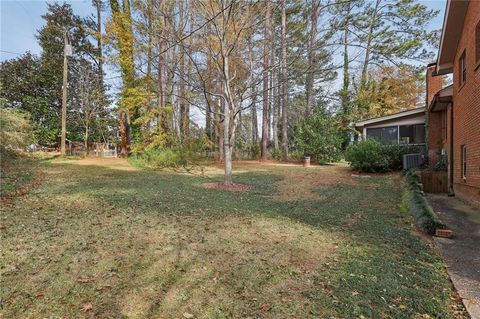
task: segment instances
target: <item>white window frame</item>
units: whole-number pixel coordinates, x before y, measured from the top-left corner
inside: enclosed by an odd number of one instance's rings
[[[467,168],[467,146],[468,145],[465,144],[461,145],[461,176],[463,180],[466,180]]]
[[[460,57],[459,65],[460,67],[460,82],[459,80],[460,86],[463,86],[465,82],[466,84],[467,78],[467,69],[466,54],[466,50],[464,50]]]

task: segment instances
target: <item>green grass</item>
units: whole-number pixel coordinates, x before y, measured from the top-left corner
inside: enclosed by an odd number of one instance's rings
[[[39,170],[45,163],[37,158],[20,154],[16,154],[11,152],[1,151],[0,154],[0,198],[7,199],[28,192],[30,188],[34,186],[35,179],[39,177]]]
[[[223,179],[215,169],[207,170],[206,175],[184,174],[176,172],[132,169],[125,161],[93,161],[56,159],[47,167],[44,184],[12,205],[2,207],[1,234],[0,287],[3,317],[180,318],[192,314],[196,318],[310,318],[427,318],[445,318],[462,317],[462,308],[456,301],[443,264],[430,245],[411,232],[412,217],[399,211],[401,193],[392,176],[376,176],[366,179],[353,180],[344,169],[333,166],[305,170],[300,167],[244,164],[236,167],[235,182],[251,185],[250,192],[238,193],[205,188],[202,184]],[[328,175],[331,182],[311,187],[314,197],[285,200],[275,197],[280,181],[290,178],[302,188],[304,177],[320,181]],[[335,174],[343,174],[344,178],[335,183]]]

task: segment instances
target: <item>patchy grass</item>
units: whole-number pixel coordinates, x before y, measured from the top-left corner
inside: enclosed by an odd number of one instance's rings
[[[56,159],[46,169],[45,184],[1,210],[2,257],[0,263],[1,315],[6,318],[40,317],[135,318],[286,318],[352,318],[361,317],[388,318],[463,318],[464,312],[453,291],[442,263],[430,245],[411,233],[412,217],[399,211],[401,193],[390,175],[356,179],[337,166],[325,166],[306,169],[297,166],[250,163],[236,164],[235,182],[251,187],[247,192],[231,192],[226,190],[205,188],[203,184],[221,181],[219,168],[209,167],[197,174],[134,169],[124,160]],[[287,181],[315,195],[306,197],[281,188]]]
[[[30,156],[26,155],[2,151],[0,155],[0,199],[4,201],[20,195],[23,195],[27,193],[40,181],[41,175],[41,167],[45,162],[40,161],[39,157],[31,154]]]

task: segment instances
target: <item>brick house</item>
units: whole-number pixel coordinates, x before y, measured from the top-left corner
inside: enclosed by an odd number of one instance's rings
[[[427,142],[429,161],[431,167],[446,165],[448,170],[448,183],[450,192],[465,200],[480,206],[480,1],[474,0],[448,0],[445,15],[440,45],[436,63],[427,66],[427,97]],[[453,84],[443,88],[444,76],[446,74],[453,74]]]

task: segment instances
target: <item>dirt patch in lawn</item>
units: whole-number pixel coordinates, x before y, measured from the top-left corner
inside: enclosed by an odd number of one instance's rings
[[[130,164],[126,159],[120,158],[110,158],[88,157],[84,157],[86,158],[72,160],[67,158],[68,159],[58,159],[57,162],[61,163],[72,164],[82,166],[97,166],[104,167],[109,169],[125,171],[137,171],[138,169]]]
[[[247,192],[250,188],[250,186],[242,184],[236,183],[234,183],[230,185],[226,185],[222,182],[215,182],[211,183],[207,183],[203,184],[205,188],[212,189],[224,190],[232,192]]]
[[[284,179],[278,183],[278,194],[271,196],[275,199],[285,201],[304,200],[321,199],[321,195],[313,191],[317,188],[325,185],[344,184],[357,184],[357,182],[351,175],[349,168],[340,166],[335,167],[321,168],[311,168],[303,170],[304,171],[298,170],[292,171],[286,174]]]

